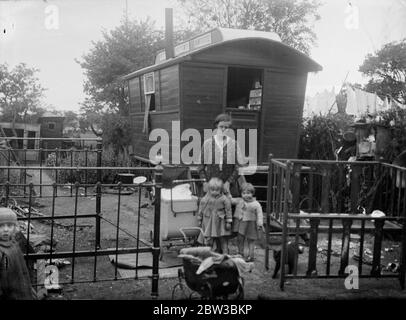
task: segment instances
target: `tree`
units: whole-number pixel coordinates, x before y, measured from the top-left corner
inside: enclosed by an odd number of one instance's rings
[[[81,61],[76,60],[84,70],[87,78],[84,84],[84,90],[87,96],[81,105],[81,115],[79,121],[81,129],[85,130],[90,127],[95,134],[99,135],[103,132],[103,140],[106,145],[111,144],[118,150],[122,150],[130,142],[128,129],[131,127],[128,116],[128,95],[125,84],[120,78],[131,72],[153,64],[158,50],[164,48],[164,31],[155,29],[154,22],[148,18],[144,20],[131,20],[123,19],[118,27],[110,31],[103,31],[103,39],[93,43],[93,48],[83,56]],[[191,35],[192,31],[186,29],[179,32],[174,32],[174,41],[181,40]]]
[[[35,75],[38,70],[34,68],[28,68],[25,63],[21,63],[10,70],[7,64],[0,64],[0,106],[2,113],[2,120],[5,121],[16,122],[21,121],[25,122],[45,112],[41,105],[41,99],[45,90],[40,84],[38,79]]]
[[[96,107],[95,113],[99,113],[103,111],[112,110],[118,111],[125,116],[127,112],[128,101],[126,101],[127,93],[123,88],[123,83],[119,78],[131,72],[153,64],[155,59],[156,52],[164,47],[164,31],[155,29],[155,23],[148,18],[145,20],[133,20],[123,19],[120,25],[116,28],[110,31],[103,31],[103,36],[102,40],[93,43],[93,48],[79,60],[76,60],[84,70],[87,78],[84,84],[84,91],[88,96],[82,105],[87,113]],[[174,33],[175,40],[183,39],[193,33],[189,30],[182,30],[184,31]]]
[[[64,122],[64,126],[65,128],[69,127],[75,129],[79,126],[79,117],[77,113],[73,111],[67,110],[65,111],[63,111]]]
[[[363,63],[359,68],[359,71],[370,78],[365,87],[365,91],[375,92],[382,97],[389,95],[400,103],[406,104],[406,38],[401,41],[388,43],[375,53],[367,55]]]
[[[244,29],[253,29],[263,31],[269,31],[277,33],[283,42],[307,54],[316,41],[316,35],[312,29],[314,22],[321,19],[317,12],[320,5],[316,0],[177,0],[189,18],[189,22],[197,28],[204,30],[210,29],[216,27],[220,27]]]
[[[84,91],[90,97],[84,102],[90,105],[95,104],[106,109],[119,110],[125,113],[125,106],[126,104],[124,92],[122,92],[122,84],[120,77],[133,71],[152,64],[154,60],[155,52],[161,47],[162,37],[162,32],[156,32],[154,29],[154,23],[149,19],[142,21],[133,21],[123,20],[121,24],[115,29],[108,32],[103,30],[103,39],[97,42],[93,42],[93,47],[90,52],[84,55],[81,61],[76,60],[84,70],[87,78],[84,85]]]

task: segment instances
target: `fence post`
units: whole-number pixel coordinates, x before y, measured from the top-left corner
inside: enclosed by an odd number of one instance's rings
[[[338,274],[340,275],[344,275],[346,267],[348,266],[349,258],[350,240],[352,221],[352,219],[342,219],[343,231],[342,242],[341,255],[340,264],[340,268]]]
[[[300,185],[301,181],[300,180],[301,172],[301,168],[302,164],[300,163],[294,163],[293,165],[292,180],[292,213],[299,213],[300,211]]]
[[[152,280],[152,286],[151,295],[153,299],[157,299],[158,297],[159,268],[160,248],[160,231],[161,199],[162,177],[163,167],[159,164],[156,168],[155,175],[155,202],[154,225],[154,231],[152,253],[153,257]]]
[[[55,182],[58,186],[58,171],[57,167],[59,166],[58,157],[59,159],[59,149],[57,148],[55,148]],[[56,197],[57,195],[58,191],[57,193],[56,191]]]
[[[330,165],[323,165],[322,168],[322,180],[321,201],[321,211],[324,213],[330,212],[329,207],[330,207],[329,202],[329,197],[331,188],[330,183],[330,171],[331,167],[328,166]]]
[[[10,187],[10,182],[8,179],[5,185],[5,202],[6,200],[5,206],[8,207],[9,203]]]
[[[353,165],[351,175],[351,212],[356,213],[358,208],[357,209],[359,200],[360,184],[360,179],[361,169],[359,165]]]
[[[40,166],[39,173],[40,184],[39,188],[40,192],[40,197],[42,197],[42,160],[43,156],[42,141],[41,143],[41,147],[39,149],[39,154],[40,152],[39,159],[39,168]]]
[[[406,263],[406,216],[404,213],[403,216],[402,224],[401,247],[400,268],[399,277],[400,285],[402,290],[406,289],[405,288],[405,283]],[[406,201],[406,197],[406,193],[405,192],[404,200]],[[405,201],[405,206],[406,204],[406,203]]]
[[[320,223],[320,219],[318,218],[311,218],[310,221],[310,233],[309,248],[308,265],[307,276],[309,277],[316,276],[317,274],[317,254],[318,232],[318,228]]]
[[[282,241],[281,255],[280,284],[280,289],[282,290],[284,289],[285,275],[285,268],[287,252],[288,232],[288,223],[289,207],[288,205],[289,201],[290,181],[291,175],[291,170],[293,169],[293,165],[290,161],[286,161],[286,175],[284,183],[285,184],[284,191],[284,197],[283,202],[284,200],[283,211],[283,218]]]
[[[269,165],[268,170],[268,179],[267,186],[268,184],[267,193],[267,204],[266,208],[265,227],[265,266],[266,270],[269,270],[269,235],[270,229],[269,225],[270,215],[272,211],[273,186],[273,168],[272,161],[273,155],[269,153],[268,160]]]
[[[99,250],[100,248],[100,237],[101,239],[100,230],[100,226],[101,220],[100,216],[101,212],[101,192],[102,174],[101,169],[97,169],[97,176],[96,197],[96,245]],[[100,168],[102,167],[102,140],[98,138],[97,143],[97,167]]]
[[[372,276],[379,277],[381,274],[381,252],[383,236],[383,227],[385,223],[385,219],[375,219],[374,223],[375,227],[374,238],[373,261],[373,263],[371,273]]]
[[[23,149],[24,155],[24,175],[23,179],[24,187],[24,194],[26,194],[27,175],[27,148],[25,145]]]

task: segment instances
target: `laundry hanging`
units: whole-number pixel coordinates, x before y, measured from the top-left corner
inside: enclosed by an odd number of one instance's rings
[[[346,113],[350,115],[357,115],[358,113],[357,104],[356,100],[355,91],[349,86],[346,87],[347,98]]]
[[[349,85],[346,86],[347,92],[347,98],[346,113],[350,115],[360,116],[367,114],[374,114],[380,111],[385,110],[385,102],[381,99],[379,97],[376,93],[371,93],[357,88],[353,88]]]
[[[326,89],[323,91],[319,93],[317,93],[314,97],[310,97],[306,99],[307,108],[307,112],[315,114],[327,114],[330,110],[330,108],[332,113],[337,112],[337,107],[335,102],[336,100],[336,95],[334,91],[334,86],[331,91],[330,91]]]

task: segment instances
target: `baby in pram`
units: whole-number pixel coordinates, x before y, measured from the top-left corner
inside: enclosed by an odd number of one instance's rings
[[[245,262],[240,256],[233,256],[220,254],[212,251],[210,247],[194,247],[192,248],[185,248],[180,251],[179,257],[183,258],[183,275],[187,285],[191,290],[200,294],[202,298],[207,298],[211,299],[218,298],[226,298],[232,294],[237,293],[236,299],[243,299],[244,295],[244,282],[241,276],[243,272],[251,271],[254,264]]]

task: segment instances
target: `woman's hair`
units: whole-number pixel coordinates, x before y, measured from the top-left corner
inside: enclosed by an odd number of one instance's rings
[[[218,124],[218,123],[223,122],[232,122],[232,119],[230,115],[228,114],[223,113],[221,114],[220,114],[215,118],[214,123],[214,127],[216,128]]]
[[[221,190],[223,186],[223,183],[221,179],[214,177],[209,180],[208,185],[209,190]]]
[[[253,196],[255,194],[255,190],[254,186],[250,183],[246,183],[241,187],[241,191],[244,192],[244,191],[252,193]]]

